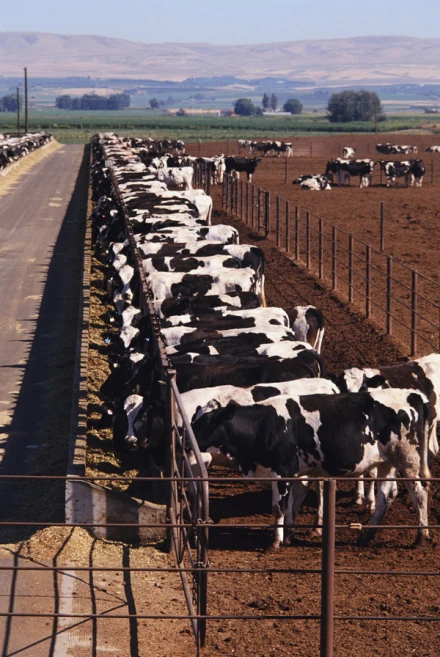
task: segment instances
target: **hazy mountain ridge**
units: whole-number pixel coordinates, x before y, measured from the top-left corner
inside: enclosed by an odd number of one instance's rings
[[[8,77],[20,75],[24,66],[28,66],[33,76],[88,76],[106,78],[139,78],[180,81],[190,77],[233,75],[243,79],[278,76],[293,80],[314,81],[319,84],[416,83],[440,82],[440,39],[427,39],[393,36],[304,41],[233,46],[201,43],[193,44],[175,43],[145,44],[107,37],[86,35],[82,36],[35,33],[2,32],[0,36],[0,75]]]

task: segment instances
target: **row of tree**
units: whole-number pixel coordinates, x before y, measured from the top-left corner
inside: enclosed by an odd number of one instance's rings
[[[17,112],[17,98],[16,94],[9,94],[0,98],[0,112]],[[19,101],[20,105],[20,110],[23,104],[23,100],[21,96]]]
[[[330,122],[371,121],[371,120],[380,121],[386,120],[380,100],[376,93],[363,90],[357,92],[348,90],[340,93],[335,93],[330,96],[327,107],[327,116]],[[256,106],[249,98],[239,98],[235,103],[234,110],[235,114],[243,116],[249,116],[261,114],[270,107],[274,112],[278,107],[278,100],[276,95],[272,94],[270,98],[265,93],[262,100],[262,107]],[[283,106],[283,111],[293,114],[301,114],[303,109],[301,102],[295,98],[291,98],[286,101]]]
[[[128,108],[130,105],[130,95],[125,93],[113,94],[109,96],[100,96],[94,93],[90,93],[79,97],[73,97],[67,94],[62,95],[57,97],[55,101],[56,107],[60,109],[73,110],[120,110]]]
[[[262,101],[262,107],[255,105],[250,99],[244,98],[240,98],[235,102],[234,109],[235,114],[243,116],[260,115],[270,107],[273,111],[276,111],[278,107],[278,97],[273,93],[270,98],[267,94],[264,94]],[[284,112],[288,112],[292,114],[302,114],[303,106],[299,100],[292,97],[285,102],[282,108]]]

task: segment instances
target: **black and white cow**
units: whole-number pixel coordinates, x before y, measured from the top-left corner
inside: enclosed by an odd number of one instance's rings
[[[262,158],[254,158],[250,159],[246,158],[226,157],[225,160],[226,173],[233,173],[238,179],[240,173],[243,172],[247,174],[247,178],[248,182],[252,182],[252,177],[258,165]]]
[[[321,353],[323,339],[325,330],[324,325],[324,317],[322,311],[311,305],[305,306],[296,306],[293,310],[288,312],[291,327],[293,330],[298,341],[308,342],[317,353]]]
[[[292,184],[296,184],[300,185],[301,189],[311,190],[315,191],[324,190],[330,190],[330,177],[326,174],[305,174],[292,181]]]
[[[351,147],[344,147],[343,150],[343,158],[346,159],[354,157],[355,154],[357,150]]]
[[[422,186],[423,178],[426,170],[423,161],[419,159],[414,160],[402,161],[400,162],[394,161],[381,161],[380,164],[382,170],[384,171],[387,178],[387,187],[390,187],[396,183],[397,178],[403,177],[406,185],[410,184],[410,186],[420,187]]]
[[[149,274],[149,285],[155,300],[161,300],[173,297],[194,295],[200,297],[205,295],[226,294],[232,292],[252,291],[258,294],[261,300],[261,305],[265,306],[264,291],[264,281],[259,273],[249,267],[244,268],[225,270],[217,274],[211,275],[182,274],[171,272]]]
[[[333,173],[337,175],[338,181],[338,185],[350,184],[350,176],[359,176],[360,187],[368,187],[371,183],[371,179],[374,166],[374,161],[369,159],[361,160],[346,160],[339,158],[328,162],[326,168],[326,173],[328,174]]]
[[[191,425],[202,453],[220,452],[232,460],[245,476],[273,478],[272,493],[272,507],[277,526],[273,547],[277,548],[283,542],[285,518],[287,527],[293,528],[294,520],[307,491],[302,482],[277,484],[277,478],[303,476],[361,476],[376,468],[380,477],[386,480],[379,482],[375,512],[369,524],[376,525],[380,523],[390,503],[391,478],[395,468],[403,477],[416,479],[405,483],[417,512],[419,538],[428,538],[428,490],[421,482],[429,480],[427,437],[427,420],[429,409],[427,398],[421,393],[411,390],[388,389],[371,392],[336,395],[281,396],[259,402],[249,407],[230,402],[224,408],[201,410]],[[360,538],[364,545],[374,536],[376,529],[368,528]]]
[[[390,143],[384,144],[376,144],[376,151],[380,153],[387,154],[404,154],[417,153],[418,151],[417,146],[401,145],[394,145]]]
[[[433,146],[427,147],[425,150],[425,152],[432,152],[436,153],[440,152],[440,146],[435,145]]]

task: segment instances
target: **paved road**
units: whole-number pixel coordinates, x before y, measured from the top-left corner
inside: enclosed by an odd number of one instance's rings
[[[0,309],[0,474],[45,473],[64,474],[69,423],[71,410],[73,369],[81,283],[83,238],[87,204],[87,164],[82,145],[67,145],[55,150],[18,177],[12,188],[0,200],[0,287],[2,294]],[[62,519],[63,485],[32,486],[21,482],[7,485],[3,481],[0,485],[0,521],[9,519],[54,521]],[[37,657],[54,654],[55,637],[51,618],[14,620],[10,623],[0,616],[0,641],[3,656],[15,654]],[[11,572],[0,571],[0,608],[43,613],[57,605],[52,585],[52,576],[30,572],[19,575],[19,584],[11,598]],[[27,538],[36,529],[3,530],[0,534],[0,543],[14,542],[19,538]]]
[[[23,449],[37,449],[37,427],[30,425],[29,418],[36,419],[30,408],[19,419],[16,412],[22,408],[20,397],[24,380],[38,358],[39,373],[34,371],[33,407],[37,405],[40,394],[38,387],[45,369],[44,352],[51,350],[50,342],[59,314],[63,311],[58,302],[63,293],[59,286],[65,279],[56,271],[69,264],[71,255],[66,248],[74,233],[82,229],[83,217],[68,216],[84,153],[84,146],[70,145],[55,151],[18,178],[12,190],[0,199],[0,288],[3,292],[0,313],[0,472],[23,472]],[[18,438],[21,457],[14,462],[16,449],[12,445],[12,437]]]

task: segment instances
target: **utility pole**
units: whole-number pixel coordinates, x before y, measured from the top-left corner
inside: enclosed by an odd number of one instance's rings
[[[18,137],[20,137],[20,98],[19,87],[17,87],[17,94],[16,98],[17,108],[17,129]]]
[[[25,67],[24,70],[24,82],[25,104],[25,134],[27,134],[29,130],[28,129],[28,90],[27,71],[27,67]]]
[[[374,98],[374,116],[375,130],[375,134],[377,134],[377,100],[378,99]]]

